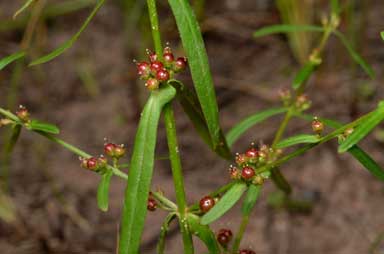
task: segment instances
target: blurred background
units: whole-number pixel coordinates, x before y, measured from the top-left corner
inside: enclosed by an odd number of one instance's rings
[[[95,4],[95,0],[40,0],[24,13],[12,21],[12,14],[25,2],[20,0],[0,0],[0,58],[22,49],[28,49],[28,59],[17,61],[0,72],[0,106],[14,111],[19,104],[25,105],[34,117],[58,125],[61,130],[60,137],[94,155],[101,154],[105,137],[116,143],[124,143],[130,153],[141,108],[148,94],[142,82],[137,79],[134,59],[145,59],[145,48],[151,48],[152,43],[145,0],[108,0],[73,47],[51,62],[35,67],[28,67],[28,63],[55,48],[75,34]],[[96,193],[99,176],[80,168],[78,158],[69,152],[37,135],[23,131],[9,164],[2,163],[1,177],[8,184],[0,193],[0,254],[80,253],[101,254],[115,252],[125,182],[118,179],[113,180],[110,192],[110,212],[104,213],[97,208]],[[337,142],[331,142],[293,160],[281,168],[294,187],[294,195],[315,200],[316,204],[311,213],[305,215],[272,208],[267,204],[267,196],[276,189],[270,182],[266,184],[262,197],[256,207],[242,245],[253,249],[259,254],[384,254],[384,185],[369,174],[351,156],[337,154]],[[305,32],[277,35],[254,39],[252,33],[263,26],[281,23],[296,24],[319,24],[322,17],[329,12],[328,0],[192,0],[205,40],[217,92],[222,124],[225,132],[246,116],[266,108],[280,105],[277,91],[281,88],[289,88],[295,73],[306,60],[319,36]],[[378,100],[384,98],[382,69],[384,65],[384,44],[379,34],[384,28],[383,20],[384,4],[381,0],[342,0],[343,11],[340,28],[360,54],[371,64],[376,72],[376,78],[372,80],[352,61],[345,48],[335,37],[326,46],[323,63],[309,82],[307,93],[312,102],[311,114],[347,122],[374,108]],[[206,194],[229,181],[227,174],[228,163],[214,155],[200,139],[178,105],[176,103],[176,117],[189,203],[196,202]],[[243,152],[251,142],[270,142],[281,118],[276,117],[250,130],[235,146],[235,151]],[[169,42],[177,55],[184,55],[174,21],[166,1],[162,0],[158,2],[163,39]],[[143,253],[154,253],[161,222],[166,214],[161,211],[148,214],[142,245]],[[174,200],[170,168],[167,160],[157,160],[152,188],[162,190]],[[383,166],[384,129],[377,128],[361,145]],[[225,227],[236,231],[240,218],[239,210],[236,206],[224,218],[213,224],[215,230]],[[167,254],[181,253],[181,242],[176,226],[172,224],[167,243]],[[311,132],[311,126],[306,122],[292,121],[288,133]],[[157,153],[159,157],[166,156],[167,149],[163,126],[160,126]],[[4,126],[0,131],[0,148],[4,148],[10,134]],[[189,86],[193,85],[187,72],[180,78]],[[196,253],[203,253],[204,249],[198,244]]]

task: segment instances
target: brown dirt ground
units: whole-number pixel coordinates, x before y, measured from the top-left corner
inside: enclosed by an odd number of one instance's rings
[[[104,137],[126,144],[131,153],[138,112],[133,56],[138,57],[138,49],[143,37],[136,31],[127,40],[123,28],[123,15],[116,1],[109,1],[73,48],[60,57],[40,68],[27,68],[22,75],[19,102],[27,106],[35,117],[60,125],[62,138],[93,154],[100,153]],[[0,254],[80,253],[99,254],[114,253],[125,183],[118,179],[114,179],[110,194],[110,211],[104,214],[97,209],[95,197],[99,176],[80,169],[77,157],[33,134],[24,132],[13,156],[10,180],[10,193],[16,207],[19,223],[10,225],[0,221]],[[267,195],[275,190],[269,182],[254,212],[242,245],[251,247],[259,254],[368,254],[375,239],[384,232],[384,186],[347,155],[338,155],[336,144],[330,143],[284,165],[282,170],[295,188],[295,196],[319,192],[320,198],[312,214],[306,216],[271,209],[266,203]],[[280,104],[275,92],[281,87],[288,87],[298,66],[292,58],[285,39],[281,36],[272,36],[256,40],[251,38],[252,31],[264,25],[279,22],[274,8],[266,1],[250,1],[209,1],[203,27],[220,106],[223,127],[226,131],[238,121],[254,112]],[[336,40],[332,40],[326,52],[325,64],[310,81],[308,93],[313,102],[312,114],[347,121],[373,108],[384,93],[381,84],[383,80],[384,44],[379,38],[379,31],[383,30],[382,17],[384,6],[381,0],[371,0],[363,37],[362,52],[377,72],[377,78],[370,82],[358,68],[353,75],[345,51]],[[176,113],[181,155],[183,160],[188,198],[190,203],[229,181],[226,173],[228,163],[216,157],[197,137],[187,118],[178,107]],[[42,50],[46,52],[58,45],[74,33],[89,10],[85,10],[53,19],[42,35],[47,37]],[[252,129],[236,143],[235,150],[241,151],[247,148],[251,141],[271,141],[276,127],[281,119],[277,117]],[[155,242],[165,212],[159,211],[148,215],[143,241],[143,253],[155,253]],[[170,198],[174,199],[170,170],[167,161],[157,161],[153,187],[162,189]],[[77,72],[84,61],[88,64],[100,90],[100,96],[90,97]],[[2,55],[13,52],[17,47],[23,31],[3,32],[0,41]],[[380,164],[384,166],[383,145],[371,135],[362,145]],[[216,230],[222,227],[228,227],[235,231],[239,218],[239,210],[236,206],[212,227]],[[12,71],[10,66],[0,76],[0,106],[4,106]],[[181,253],[179,235],[173,233],[168,237],[166,254]],[[2,0],[0,4],[0,19],[8,19],[19,3]],[[165,22],[169,25],[165,36],[174,46],[177,42],[177,35],[167,12],[163,10]],[[361,83],[374,91],[369,98],[354,100],[354,92]],[[157,154],[166,155],[166,144],[162,125],[159,130]],[[310,131],[308,124],[293,120],[289,133]],[[375,253],[384,253],[384,244],[380,244]],[[196,253],[203,253],[203,248],[199,244]],[[125,49],[126,42],[133,47]],[[184,80],[191,84],[186,74]]]

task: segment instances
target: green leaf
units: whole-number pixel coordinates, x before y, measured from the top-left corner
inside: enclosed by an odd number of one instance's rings
[[[174,87],[177,92],[176,97],[181,105],[184,111],[190,119],[196,130],[205,143],[209,145],[212,150],[222,157],[226,159],[232,159],[231,153],[226,141],[225,137],[221,131],[220,134],[220,144],[225,144],[221,146],[215,147],[211,138],[207,124],[196,94],[194,93],[178,80],[170,80],[168,83]]]
[[[38,131],[39,131],[52,134],[59,134],[60,132],[59,128],[57,126],[47,123],[41,122],[37,120],[32,120],[29,124],[28,122],[26,126],[29,130]]]
[[[384,39],[384,31],[383,30],[380,34],[383,41]]]
[[[79,30],[72,38],[50,53],[42,57],[35,60],[31,63],[28,65],[31,66],[42,64],[52,60],[63,53],[74,44],[81,34],[86,28],[90,22],[104,3],[106,1],[104,0],[98,0],[98,1],[95,7],[85,21]]]
[[[188,214],[187,221],[191,232],[203,241],[207,247],[210,254],[219,254],[221,253],[220,248],[216,240],[215,234],[211,230],[208,225],[202,225],[199,217],[193,214]]]
[[[191,73],[195,88],[208,128],[214,147],[223,146],[220,142],[220,132],[221,130],[219,122],[218,106],[207,55],[203,39],[198,23],[188,0],[168,0],[176,20],[176,23],[179,31],[183,46],[186,52]]]
[[[230,147],[237,141],[239,137],[249,129],[258,123],[262,122],[263,121],[272,116],[286,112],[288,110],[285,108],[273,108],[263,111],[259,112],[250,116],[246,118],[236,125],[227,133],[226,137],[228,144]]]
[[[369,155],[356,145],[354,145],[347,151],[356,158],[364,167],[370,171],[370,173],[382,181],[384,181],[384,171]]]
[[[363,122],[355,128],[353,132],[340,144],[338,151],[341,153],[345,152],[360,141],[361,140],[367,135],[371,132],[371,130],[377,126],[380,122],[384,120],[384,108],[378,108],[378,109],[374,111],[367,120]]]
[[[232,208],[241,197],[247,187],[245,183],[236,183],[226,192],[218,202],[217,204],[216,204],[202,217],[201,222],[204,226],[211,223],[219,218],[224,214],[231,208]]]
[[[296,25],[282,24],[278,24],[280,25],[275,25],[264,27],[254,32],[253,35],[255,37],[260,37],[272,34],[281,33],[287,33],[304,31],[313,32],[323,32],[325,29],[323,27],[310,25]]]
[[[353,60],[362,67],[363,70],[367,73],[369,77],[373,79],[375,76],[374,70],[372,68],[356,51],[350,43],[349,43],[347,38],[340,32],[336,30],[332,32],[341,40],[341,41],[344,45],[348,51]]]
[[[253,184],[249,186],[249,187],[242,205],[242,212],[243,216],[248,216],[251,212],[253,208],[256,203],[261,192],[262,186],[260,185],[253,185]]]
[[[300,135],[293,136],[285,139],[279,142],[276,146],[276,148],[283,148],[291,146],[298,144],[307,143],[316,143],[320,141],[320,138],[316,135],[302,134],[298,134]]]
[[[19,9],[14,13],[13,18],[14,19],[21,13],[27,9],[32,3],[36,1],[37,0],[26,0],[25,2],[20,9]]]
[[[112,170],[107,170],[101,177],[100,184],[99,182],[97,193],[97,201],[99,209],[103,211],[104,212],[108,211],[109,203],[109,188],[111,179],[113,175],[113,174]]]
[[[292,84],[292,87],[296,90],[305,82],[307,81],[315,69],[317,65],[316,64],[312,62],[308,62],[301,68],[295,77]]]
[[[348,152],[356,159],[373,175],[379,179],[383,181],[384,181],[384,170],[362,149],[359,146],[355,145],[346,151]],[[338,128],[342,127],[342,124],[338,122],[329,119],[323,118],[319,118],[325,125],[334,128]],[[313,117],[312,115],[300,114],[298,116],[309,121],[312,121]]]
[[[1,70],[9,64],[16,60],[17,60],[25,56],[25,52],[24,51],[21,51],[17,52],[1,59],[0,60],[0,70]]]
[[[155,154],[155,149],[157,138],[157,130],[160,116],[163,106],[167,103],[172,100],[176,93],[174,88],[168,85],[160,89],[152,92],[142,112],[140,121],[138,126],[131,159],[127,187],[125,193],[125,199],[124,203],[119,244],[119,254],[137,254],[139,250],[140,241],[143,230],[147,209],[147,201],[149,193],[153,170]]]

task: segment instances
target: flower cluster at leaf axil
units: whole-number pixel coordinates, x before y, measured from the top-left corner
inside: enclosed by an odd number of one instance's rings
[[[106,168],[108,164],[107,158],[103,155],[98,156],[100,157],[80,158],[79,158],[81,162],[81,167],[82,167],[86,169],[98,172],[103,172]],[[112,143],[105,143],[104,146],[104,153],[105,155],[110,157],[115,161],[119,160],[125,153],[125,149],[123,144],[119,145]]]
[[[166,47],[162,56],[162,60],[154,53],[148,50],[149,63],[145,61],[141,62],[137,62],[138,76],[139,74],[140,78],[146,81],[145,85],[149,90],[153,90],[158,89],[161,83],[167,81],[173,77],[175,73],[179,73],[185,69],[187,64],[187,57],[178,57],[176,60],[170,47]]]
[[[230,165],[229,171],[231,179],[244,181],[249,184],[259,185],[263,184],[265,180],[269,178],[271,172],[267,171],[257,174],[256,169],[274,161],[281,155],[282,151],[281,149],[275,149],[271,148],[264,144],[257,149],[252,143],[251,149],[250,147],[245,153],[236,153],[236,166]]]
[[[312,103],[311,102],[306,94],[301,94],[296,96],[292,95],[291,91],[287,89],[280,89],[279,92],[279,96],[282,101],[284,106],[287,107],[291,107],[291,106],[298,112],[302,112],[310,108]]]

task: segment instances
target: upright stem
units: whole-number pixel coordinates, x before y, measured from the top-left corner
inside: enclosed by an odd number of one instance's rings
[[[171,165],[176,196],[176,202],[177,202],[180,225],[180,230],[182,234],[183,241],[184,247],[184,254],[188,254],[193,253],[193,244],[191,234],[188,227],[186,220],[186,208],[187,208],[185,191],[182,170],[177,141],[176,129],[175,125],[175,121],[171,104],[167,104],[164,108],[164,115],[169,151]]]
[[[232,248],[232,253],[238,253],[238,252],[240,245],[242,239],[246,229],[247,225],[249,221],[249,217],[248,215],[244,215],[243,214],[241,223],[237,233],[236,234]]]
[[[176,201],[178,208],[178,213],[180,229],[182,236],[184,248],[184,254],[193,254],[194,252],[192,237],[187,224],[186,215],[187,206],[181,162],[179,154],[175,122],[172,106],[170,103],[165,106],[163,110],[166,130],[169,153],[174,184],[176,196]],[[155,50],[159,60],[162,60],[162,47],[156,4],[156,0],[147,0],[150,21]]]

